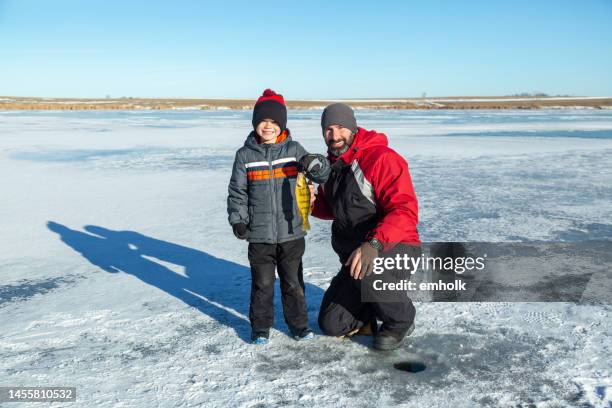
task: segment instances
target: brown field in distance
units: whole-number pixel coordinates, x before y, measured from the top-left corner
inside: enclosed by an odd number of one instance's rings
[[[389,99],[301,100],[287,100],[288,109],[320,109],[330,103],[337,101],[345,102],[355,108],[372,109],[531,109],[554,108],[579,108],[612,109],[612,97],[515,97],[511,96],[497,97],[452,97]],[[132,98],[49,98],[0,96],[0,110],[169,110],[194,109],[209,110],[232,109],[252,109],[255,99],[198,99]]]

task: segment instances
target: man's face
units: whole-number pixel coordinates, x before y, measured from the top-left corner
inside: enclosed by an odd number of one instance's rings
[[[330,125],[325,129],[324,134],[324,138],[326,143],[328,147],[328,151],[336,156],[339,156],[348,150],[354,139],[354,135],[351,130],[340,125]]]

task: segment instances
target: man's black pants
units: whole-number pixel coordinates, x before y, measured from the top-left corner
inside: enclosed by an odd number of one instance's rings
[[[362,296],[361,285],[363,281],[352,278],[349,273],[349,267],[343,266],[339,272],[333,279],[323,298],[319,313],[318,322],[321,329],[325,334],[332,336],[342,336],[367,324],[374,318],[383,321],[380,331],[388,331],[403,335],[414,322],[416,310],[412,302],[404,291],[405,296],[397,296],[402,301],[386,302],[362,302]],[[421,247],[407,247],[410,256],[420,256]]]
[[[249,243],[248,256],[251,267],[252,284],[251,289],[251,297],[249,317],[253,330],[266,330],[272,327],[274,319],[274,287],[276,270],[279,274],[283,309],[285,320],[290,329],[300,329],[308,327],[308,319],[305,298],[302,263],[302,258],[305,248],[305,238],[295,240],[278,244]]]

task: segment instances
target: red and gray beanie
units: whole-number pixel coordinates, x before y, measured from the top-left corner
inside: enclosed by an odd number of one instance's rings
[[[266,89],[261,97],[259,97],[254,107],[252,121],[253,128],[256,128],[259,123],[265,119],[272,119],[278,124],[281,129],[281,132],[286,129],[287,121],[287,110],[283,96],[270,89]]]

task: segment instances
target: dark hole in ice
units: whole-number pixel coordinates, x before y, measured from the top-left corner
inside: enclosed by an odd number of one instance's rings
[[[412,373],[417,373],[425,370],[426,369],[426,365],[422,362],[416,361],[406,361],[404,362],[399,362],[394,364],[394,368],[398,370],[407,372]]]
[[[599,398],[603,400],[605,397],[606,391],[606,387],[604,386],[597,386],[596,389],[596,393]]]

